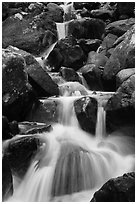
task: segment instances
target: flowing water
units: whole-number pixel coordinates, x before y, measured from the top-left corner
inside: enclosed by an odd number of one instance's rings
[[[103,106],[99,103],[96,128],[96,136],[87,133],[80,128],[74,109],[74,101],[83,96],[73,94],[73,96],[63,96],[56,99],[60,101],[61,105],[59,109],[59,123],[53,125],[53,129],[51,132],[40,134],[39,136],[43,144],[42,148],[32,163],[24,179],[14,190],[14,195],[7,201],[12,202],[20,201],[21,202],[41,202],[47,201],[51,202],[58,201],[67,202],[90,201],[94,192],[102,186],[108,179],[119,176],[123,174],[134,170],[134,140],[126,136],[112,135],[107,136],[105,132],[105,112]]]

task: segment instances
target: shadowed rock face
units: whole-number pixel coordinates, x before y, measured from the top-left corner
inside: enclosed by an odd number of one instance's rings
[[[95,130],[97,117],[97,103],[96,99],[89,97],[84,97],[80,99],[75,101],[74,104],[74,106],[77,118],[82,129],[90,133],[95,134]]]
[[[113,179],[111,179],[102,186],[94,195],[91,201],[92,202],[135,202],[135,174],[133,171],[132,173],[124,174],[123,176]]]

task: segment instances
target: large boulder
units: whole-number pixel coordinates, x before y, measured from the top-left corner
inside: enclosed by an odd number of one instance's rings
[[[53,16],[54,17],[52,17],[55,22],[63,22],[63,16],[64,12],[62,8],[56,4],[55,3],[51,3],[51,2],[47,4],[47,8],[49,12],[49,14]]]
[[[135,2],[117,2],[117,8],[115,12],[115,14],[117,17],[118,18],[123,17],[121,16],[126,16],[126,18],[133,17],[135,16]]]
[[[135,68],[130,68],[128,69],[124,69],[117,73],[116,78],[116,86],[118,87],[131,76],[135,74]]]
[[[135,75],[131,75],[127,80],[123,82],[116,92],[108,101],[105,108],[106,110],[106,123],[107,129],[110,133],[111,132],[117,129],[117,131],[120,127],[125,126],[135,126]]]
[[[12,171],[14,175],[21,177],[23,177],[25,174],[28,168],[29,167],[32,160],[38,151],[39,148],[41,144],[40,140],[38,135],[33,135],[25,136],[25,135],[21,137],[14,138],[11,140],[10,140],[5,149],[5,156],[6,156],[8,160]]]
[[[129,30],[135,23],[135,18],[132,18],[128,19],[122,20],[111,22],[113,23],[110,23],[107,25],[105,31],[106,29],[106,33],[110,33],[115,35],[119,37],[121,36]]]
[[[88,64],[84,66],[80,69],[79,70],[80,73],[81,71],[82,75],[86,81],[90,90],[103,90],[103,88],[101,78],[102,73],[101,69],[100,69],[94,64]]]
[[[91,98],[91,97],[86,96],[84,97],[83,97],[79,99],[74,102],[74,107],[76,114],[77,118],[82,129],[92,134],[95,134],[96,123],[97,117],[97,100],[95,98]]]
[[[104,184],[94,195],[91,201],[92,202],[135,202],[135,174],[133,171],[132,173],[128,173],[116,178],[111,179]]]
[[[25,51],[19,49],[15,47],[9,46],[8,49],[21,55],[25,60],[26,65],[25,70],[27,72],[28,76],[29,83],[31,84],[36,93],[38,97],[47,96],[58,95],[59,93],[58,87],[57,85],[51,78],[46,71],[47,70],[44,70],[33,56],[29,53]]]
[[[3,156],[2,161],[2,201],[6,201],[13,193],[13,182],[11,169],[9,163],[9,162],[6,156]]]
[[[57,37],[56,25],[54,21],[50,18],[46,12],[44,12],[34,17],[23,17],[23,15],[19,13],[6,19],[3,23],[2,26],[2,37],[3,39],[2,44],[3,48],[5,48],[10,45],[17,47],[31,53],[35,55],[37,55],[44,51],[46,48],[46,39],[45,41],[46,36],[45,31],[50,30],[55,36],[54,40],[56,41]]]
[[[3,115],[5,115],[10,121],[12,120],[16,120],[18,121],[23,120],[26,114],[29,110],[31,108],[32,104],[35,99],[35,95],[30,84],[28,83],[28,79],[27,74],[25,71],[25,62],[23,58],[19,54],[9,51],[11,50],[4,49],[2,53],[2,95]]]
[[[53,50],[50,54],[47,59],[47,63],[51,68],[52,66],[54,71],[58,71],[61,66],[67,67],[69,68],[73,68],[75,70],[80,69],[78,68],[82,67],[86,60],[86,57],[81,47],[77,44],[76,40],[72,37],[68,37],[64,39],[61,39],[56,45]]]
[[[80,39],[82,38],[87,39],[101,39],[102,41],[102,38],[105,32],[105,24],[102,20],[93,18],[82,18],[84,19],[80,19],[72,21],[68,24],[68,33],[69,35],[73,35],[75,38]]]
[[[107,80],[108,82],[107,87],[108,85],[110,90],[111,88],[112,82],[115,83],[116,75],[120,70],[128,68],[132,68],[135,67],[135,28],[134,26],[124,34],[124,39],[121,43],[117,45],[109,59],[105,65],[104,70],[103,77],[107,84]]]
[[[94,51],[92,51],[88,53],[87,63],[85,64],[93,64],[97,67],[101,67],[99,66],[104,67],[108,59],[103,53],[98,53]]]

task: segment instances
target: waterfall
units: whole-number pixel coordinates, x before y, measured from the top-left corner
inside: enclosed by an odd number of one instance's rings
[[[74,109],[74,101],[78,98],[82,97],[82,95],[76,96],[63,96],[56,99],[60,102],[59,113],[59,123],[53,125],[53,129],[51,132],[39,134],[39,137],[44,143],[40,151],[30,166],[26,175],[14,191],[13,196],[7,201],[12,202],[18,201],[23,202],[50,202],[57,201],[66,202],[83,201],[88,202],[92,197],[93,193],[103,185],[110,178],[119,176],[129,171],[133,171],[134,165],[134,141],[129,140],[131,144],[128,146],[129,137],[114,136],[104,137],[105,133],[105,113],[102,105],[98,107],[98,117],[96,131],[96,137],[82,130],[79,125]],[[101,136],[101,141],[97,138]]]
[[[68,23],[64,22],[65,23],[56,23],[58,36],[58,40],[63,39],[67,36],[68,30]]]

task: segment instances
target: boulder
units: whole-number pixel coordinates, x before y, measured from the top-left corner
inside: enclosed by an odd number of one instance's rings
[[[80,83],[81,83],[81,80],[77,72],[75,72],[75,70],[71,68],[61,67],[60,72],[61,75],[65,81],[72,81],[72,82],[76,81]]]
[[[81,72],[88,85],[88,87],[91,89],[89,90],[94,90],[98,91],[99,90],[103,90],[101,79],[102,72],[96,65],[92,64],[88,64],[84,66],[78,71]]]
[[[111,132],[118,129],[123,126],[131,126],[131,124],[134,128],[135,124],[135,77],[136,76],[132,75],[127,80],[123,82],[116,92],[108,101],[105,108],[106,110],[106,124],[108,132]]]
[[[44,12],[34,17],[29,16],[25,17],[24,18],[22,14],[15,14],[15,15],[8,18],[3,22],[2,27],[2,44],[3,48],[5,48],[10,45],[14,46],[18,48],[26,51],[31,53],[32,54],[37,55],[43,52],[46,48],[45,39],[47,35],[47,34],[44,32],[48,30],[52,32],[56,37],[55,42],[57,38],[56,23],[50,18],[46,12]]]
[[[12,173],[10,167],[9,162],[6,156],[3,156],[2,159],[2,201],[6,201],[13,193],[13,184]]]
[[[58,87],[57,85],[51,78],[46,71],[47,70],[44,70],[33,56],[29,53],[14,47],[10,46],[8,48],[12,51],[13,51],[21,55],[25,60],[26,64],[25,71],[27,72],[28,76],[29,83],[31,84],[36,93],[38,97],[47,96],[58,95],[59,93]]]
[[[97,117],[97,108],[98,104],[95,98],[92,98],[88,96],[84,96],[86,97],[83,97],[79,99],[74,102],[74,106],[77,118],[81,127],[83,130],[88,132],[92,134],[95,134],[96,123]]]
[[[63,84],[62,83],[59,87],[61,97],[62,96],[66,96],[81,95],[88,95],[88,93],[86,89],[83,85],[78,82],[67,82]]]
[[[115,21],[111,23],[110,23],[107,25],[105,31],[106,29],[106,33],[110,33],[119,37],[121,36],[129,30],[135,23],[135,18],[132,18],[128,19]]]
[[[25,136],[19,137],[14,138],[11,140],[10,141],[5,149],[5,156],[6,156],[8,160],[12,171],[15,176],[18,176],[22,178],[25,174],[28,168],[29,167],[32,160],[38,151],[38,148],[41,144],[38,135],[31,135],[27,136],[23,135]]]
[[[75,10],[81,9],[85,8],[90,11],[90,10],[97,9],[100,7],[100,2],[74,2],[74,6]]]
[[[101,9],[92,10],[90,13],[90,17],[93,18],[98,18],[103,20],[104,21],[109,20],[107,19],[112,19],[113,17],[114,10],[113,12],[113,10],[103,9],[99,8]]]
[[[19,121],[24,119],[25,116],[31,107],[33,102],[35,99],[35,95],[30,84],[28,83],[28,79],[27,74],[25,71],[25,62],[23,58],[19,54],[12,52],[8,49],[4,49],[2,53],[2,86],[2,99],[3,111],[3,115],[7,116],[7,117],[10,121],[15,120]]]
[[[104,54],[95,52],[94,51],[90,51],[92,52],[89,52],[87,62],[86,64],[93,64],[97,67],[100,67],[98,66],[104,67],[106,63],[108,60],[108,59]]]
[[[78,43],[84,52],[87,54],[91,51],[97,51],[97,50],[101,43],[101,40],[97,39],[81,39],[77,41],[79,42]]]
[[[49,12],[50,15],[52,15],[53,21],[62,23],[63,21],[63,16],[64,12],[62,8],[55,3],[50,2],[50,3],[47,4],[47,8]]]
[[[76,20],[70,22],[68,25],[68,34],[73,36],[78,39],[84,38],[85,39],[98,39],[102,40],[102,38],[105,32],[105,24],[102,20],[93,18],[84,18]]]
[[[33,106],[30,112],[28,112],[28,114],[25,119],[27,121],[32,122],[45,123],[46,125],[50,125],[54,123],[58,122],[58,105],[59,105],[57,100],[53,98],[53,99],[48,98],[46,99],[41,100],[43,99],[40,100],[42,101],[33,104]]]
[[[135,173],[133,172],[125,174],[124,175],[116,178],[111,179],[108,181],[96,192],[95,193],[91,201],[92,202],[135,202]]]
[[[103,77],[106,82],[108,81],[108,84],[107,84],[111,89],[110,82],[112,85],[112,80],[114,85],[116,77],[116,75],[120,70],[128,68],[132,68],[135,67],[135,30],[134,25],[130,30],[129,29],[125,35],[124,33],[124,40],[119,44],[116,47],[109,59],[105,65],[104,70]]]
[[[68,37],[64,39],[61,39],[56,45],[53,50],[50,54],[47,59],[47,63],[50,67],[54,67],[53,69],[54,71],[58,71],[61,66],[67,67],[70,68],[74,68],[72,69],[76,70],[83,66],[84,62],[86,61],[86,57],[83,51],[79,45],[78,46],[76,40],[72,37]]]
[[[116,84],[117,88],[125,81],[131,76],[135,74],[135,68],[131,68],[127,69],[124,69],[117,73],[116,78]]]
[[[110,33],[106,35],[102,42],[100,46],[101,46],[101,50],[106,50],[106,51],[111,48],[112,48],[114,43],[117,39],[118,37],[115,35]]]

